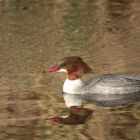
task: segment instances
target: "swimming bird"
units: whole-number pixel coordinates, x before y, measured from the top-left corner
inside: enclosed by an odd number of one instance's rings
[[[95,103],[96,105],[110,107],[114,106],[118,106],[129,103],[136,102],[140,101],[140,76],[137,75],[137,76],[125,74],[106,74],[94,77],[90,80],[85,82],[82,81],[82,77],[84,74],[92,72],[92,70],[80,57],[76,56],[69,56],[71,57],[66,57],[61,59],[57,64],[44,70],[43,73],[62,72],[63,72],[67,73],[67,77],[65,81],[64,80],[63,91],[63,95],[65,102],[66,106],[69,108],[70,114],[70,115],[64,118],[62,117],[53,117],[52,120],[53,121],[66,124],[79,124],[84,123],[87,118],[91,115],[93,111],[88,109],[83,108],[83,104],[85,101],[89,101]]]

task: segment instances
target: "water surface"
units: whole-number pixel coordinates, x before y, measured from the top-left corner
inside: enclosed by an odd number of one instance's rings
[[[45,119],[54,115],[63,115],[68,114],[61,93],[62,85],[66,75],[62,74],[54,74],[42,75],[42,71],[45,66],[49,66],[55,63],[61,58],[66,56],[77,55],[82,57],[94,70],[94,74],[88,75],[85,79],[98,75],[108,73],[127,73],[140,74],[140,26],[140,2],[137,0],[130,1],[122,0],[64,0],[34,0],[0,0],[0,85],[0,140],[54,140],[58,139],[67,140],[140,140],[140,103],[137,103],[116,108],[108,108],[98,107],[92,104],[87,104],[84,106],[95,110],[95,111],[92,117],[86,124],[76,126],[54,125]]]

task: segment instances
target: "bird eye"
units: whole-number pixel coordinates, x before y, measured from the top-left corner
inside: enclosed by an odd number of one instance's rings
[[[59,66],[63,67],[65,66],[65,65],[64,63]]]

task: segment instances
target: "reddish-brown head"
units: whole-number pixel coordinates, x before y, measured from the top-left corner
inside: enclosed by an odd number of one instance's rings
[[[92,70],[80,57],[74,56],[70,56],[72,57],[68,57],[62,58],[58,64],[52,67],[51,67],[44,71],[45,72],[67,72],[68,76],[68,78],[73,80],[78,78],[82,76],[82,75],[86,73],[90,73]]]

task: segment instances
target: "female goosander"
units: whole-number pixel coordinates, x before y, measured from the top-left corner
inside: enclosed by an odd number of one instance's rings
[[[84,83],[82,82],[82,78],[83,74],[89,73],[93,70],[79,57],[75,56],[70,56],[72,57],[66,57],[61,59],[59,63],[54,66],[44,70],[44,73],[49,72],[66,72],[67,74],[67,78],[65,81],[63,86],[64,98],[66,106],[70,109],[70,114],[69,116],[65,118],[61,117],[55,117],[51,119],[57,122],[69,124],[76,124],[83,123],[86,119],[88,116],[92,114],[92,110],[84,109],[82,106],[85,101],[91,101],[95,103],[96,105],[105,106],[116,106],[124,104],[129,103],[140,101],[140,76],[134,76],[123,74],[108,74],[99,76],[92,79]]]

